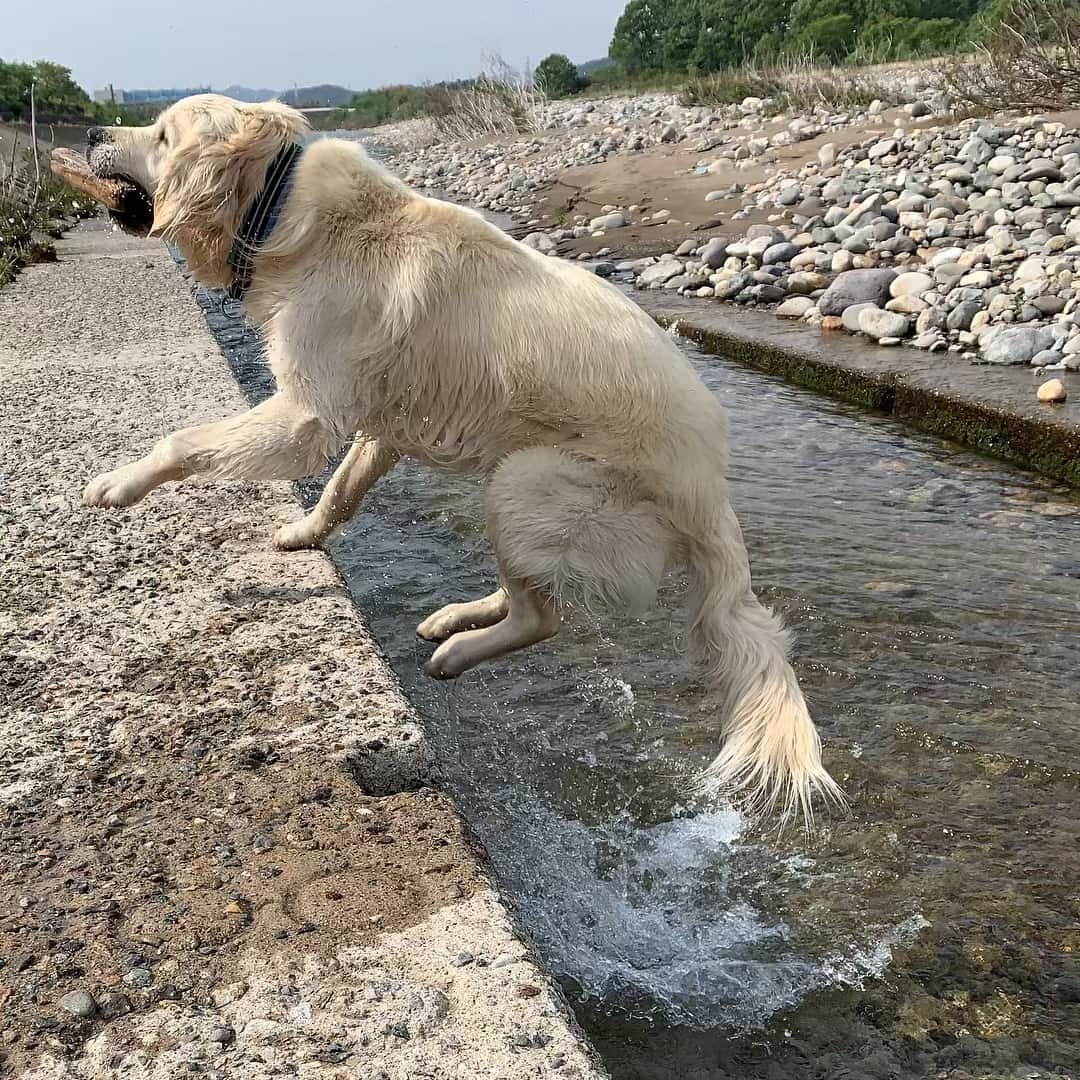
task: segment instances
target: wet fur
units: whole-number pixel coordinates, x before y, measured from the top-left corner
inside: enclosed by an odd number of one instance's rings
[[[841,798],[822,766],[818,736],[787,658],[788,640],[778,618],[754,598],[743,538],[728,499],[726,416],[672,339],[615,288],[578,266],[542,255],[512,240],[473,211],[418,196],[351,142],[325,139],[307,148],[271,243],[260,256],[245,308],[263,327],[279,393],[242,417],[172,435],[141,461],[94,481],[86,492],[89,503],[126,506],[160,483],[195,473],[260,478],[309,476],[355,434],[358,441],[311,516],[278,535],[282,547],[315,545],[350,515],[369,486],[401,456],[486,477],[488,523],[504,586],[503,595],[445,609],[419,628],[444,641],[428,669],[444,677],[555,633],[559,606],[566,599],[633,612],[648,608],[666,565],[685,562],[692,577],[690,646],[703,671],[720,693],[721,754],[703,775],[704,789],[740,791],[753,803],[810,812],[813,791]],[[129,176],[154,195],[155,231],[176,242],[199,280],[219,287],[229,280],[226,257],[239,221],[276,152],[304,130],[300,116],[278,103],[251,107],[208,95],[174,105],[152,129],[123,129],[90,156],[96,170]]]

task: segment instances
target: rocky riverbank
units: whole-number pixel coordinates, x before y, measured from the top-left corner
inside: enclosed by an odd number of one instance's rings
[[[906,344],[980,364],[1025,365],[1060,377],[1060,386],[1044,398],[1060,401],[1067,391],[1067,373],[1080,367],[1080,136],[1076,115],[956,120],[932,72],[895,76],[889,106],[879,99],[847,110],[821,104],[798,114],[778,113],[769,99],[748,98],[736,106],[687,108],[665,95],[549,105],[536,135],[470,144],[421,144],[386,133],[396,168],[412,185],[439,189],[479,207],[515,215],[523,241],[544,253],[593,260],[597,271],[650,290],[665,290],[712,305],[719,301],[770,310],[824,331],[851,331],[883,346]]]

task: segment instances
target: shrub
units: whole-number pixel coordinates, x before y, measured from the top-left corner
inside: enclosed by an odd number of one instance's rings
[[[51,175],[46,159],[40,162],[40,173],[31,153],[26,150],[20,158],[17,154],[0,164],[0,285],[6,284],[26,263],[48,259],[54,252],[50,238],[58,234],[61,220],[90,216],[96,213],[96,205]]]
[[[680,102],[685,105],[715,106],[737,104],[749,96],[770,99],[771,105],[767,111],[774,113],[820,105],[831,110],[844,110],[867,106],[876,99],[890,104],[898,102],[897,91],[889,85],[861,72],[849,68],[817,65],[812,55],[783,57],[771,64],[759,65],[747,64],[690,80],[680,92]]]
[[[534,83],[548,98],[555,99],[566,97],[580,91],[587,85],[587,81],[578,71],[576,67],[564,54],[551,54],[539,63],[534,74]]]

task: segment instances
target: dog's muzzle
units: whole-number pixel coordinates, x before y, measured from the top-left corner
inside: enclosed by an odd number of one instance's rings
[[[104,127],[92,127],[87,130],[87,145],[85,153],[86,160],[93,172],[99,177],[107,178],[111,175],[111,171],[116,155],[116,147],[109,129]]]

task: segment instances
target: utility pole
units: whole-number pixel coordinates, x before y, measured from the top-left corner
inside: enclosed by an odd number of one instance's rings
[[[35,167],[36,185],[40,189],[41,180],[39,155],[38,150],[36,130],[36,101],[35,96],[36,80],[32,80],[30,90],[31,128],[31,134]]]

